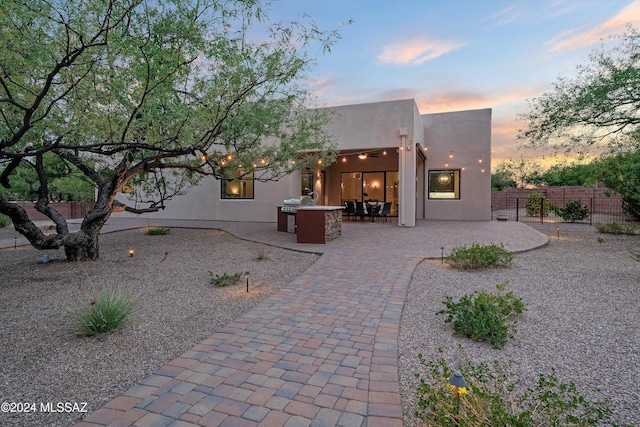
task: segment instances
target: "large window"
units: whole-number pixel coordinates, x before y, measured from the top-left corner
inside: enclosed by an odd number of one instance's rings
[[[460,170],[429,170],[429,199],[460,199]]]
[[[254,188],[253,171],[249,174],[241,179],[226,181],[228,180],[221,180],[221,199],[254,199]]]

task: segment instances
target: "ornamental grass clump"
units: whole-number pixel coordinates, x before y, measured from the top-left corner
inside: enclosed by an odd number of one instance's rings
[[[209,275],[211,276],[210,284],[211,284],[217,287],[224,287],[232,285],[238,283],[242,275],[239,271],[238,273],[232,274],[225,273],[221,275],[215,274],[214,276],[213,272],[209,271]]]
[[[473,364],[467,357],[461,361],[457,370],[461,372],[468,385],[465,389],[457,389],[450,384],[448,380],[454,372],[442,355],[442,349],[438,349],[441,355],[437,361],[426,360],[421,353],[418,356],[426,374],[414,373],[417,380],[418,408],[414,414],[428,426],[501,427],[541,427],[552,426],[581,427],[607,425],[612,413],[607,400],[596,402],[590,402],[578,392],[576,385],[572,382],[565,383],[558,380],[553,369],[550,374],[539,374],[534,386],[523,387],[520,380],[514,378],[514,361]]]
[[[166,227],[154,227],[148,229],[146,234],[149,235],[164,235],[168,234],[171,230],[170,228]]]
[[[609,223],[598,223],[594,225],[600,233],[607,234],[616,234],[635,235],[638,228],[637,226],[631,223],[626,223],[622,224],[614,222]]]
[[[477,270],[494,267],[506,267],[511,265],[513,258],[513,254],[509,251],[505,249],[503,244],[498,245],[494,244],[486,245],[481,245],[477,243],[473,243],[470,247],[465,245],[453,248],[451,252],[445,260],[452,269],[463,270]]]
[[[135,297],[131,295],[128,291],[111,287],[103,287],[98,290],[94,298],[89,299],[83,298],[84,301],[78,301],[77,306],[71,313],[75,334],[82,336],[92,336],[117,329],[122,323],[135,309],[136,304]]]
[[[458,301],[453,301],[453,297],[447,296],[443,302],[446,308],[437,312],[436,315],[446,315],[445,323],[452,323],[454,334],[464,336],[476,341],[488,341],[495,348],[501,348],[513,337],[516,330],[516,317],[526,311],[526,306],[522,299],[516,298],[512,291],[504,292],[509,281],[496,285],[498,293],[476,292],[462,296]]]

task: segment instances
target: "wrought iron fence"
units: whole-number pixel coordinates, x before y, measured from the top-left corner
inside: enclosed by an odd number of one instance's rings
[[[546,199],[537,199],[535,203],[540,203],[540,206],[530,205],[528,210],[526,206],[528,197],[523,196],[501,197],[492,204],[492,219],[500,221],[514,221],[536,223],[548,223],[571,222],[593,225],[600,223],[605,224],[609,223],[636,222],[633,218],[623,212],[621,196],[609,196],[591,197],[572,200],[580,200],[581,204],[588,209],[588,214],[583,220],[575,221],[566,220],[555,212],[549,205],[563,209],[569,200],[563,197],[555,197],[551,195],[546,195]]]

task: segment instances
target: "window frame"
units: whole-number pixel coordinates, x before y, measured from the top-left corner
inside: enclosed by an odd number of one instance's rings
[[[222,179],[220,183],[220,200],[251,200],[255,199],[255,180],[253,174],[253,170],[252,170],[243,177],[244,178],[230,180]],[[240,196],[236,197],[227,195],[226,190],[227,186],[234,182],[239,182],[242,191],[242,183],[250,182],[251,184],[250,188],[251,196]],[[244,192],[248,192],[248,190],[244,188]],[[239,194],[243,194],[241,190]]]
[[[439,201],[446,200],[461,200],[460,188],[461,174],[461,169],[433,169],[428,171],[428,193],[427,191],[428,200],[435,200]],[[434,190],[432,175],[437,174],[436,181],[439,176],[446,173],[451,177],[451,183],[445,184],[437,184],[438,188],[445,185],[452,187],[450,190],[443,190],[439,188]],[[445,196],[443,195],[453,195],[453,197]],[[439,198],[438,195],[442,195]]]

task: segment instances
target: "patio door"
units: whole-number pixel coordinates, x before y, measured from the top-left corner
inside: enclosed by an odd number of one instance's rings
[[[391,203],[391,215],[397,215],[399,198],[398,189],[398,171],[380,171],[378,172],[342,172],[341,177],[342,205],[346,201],[361,201],[372,200]]]

